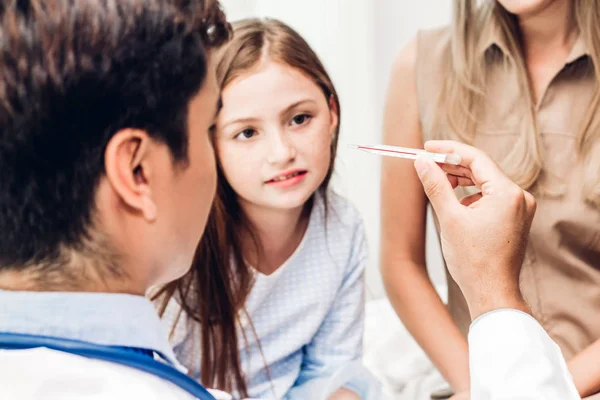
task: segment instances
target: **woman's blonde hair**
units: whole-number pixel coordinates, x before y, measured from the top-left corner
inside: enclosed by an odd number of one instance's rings
[[[535,186],[538,191],[551,193],[551,189],[536,185],[543,167],[544,155],[536,122],[535,109],[522,49],[517,18],[508,12],[495,0],[454,0],[454,14],[447,68],[446,79],[442,87],[438,101],[437,123],[443,120],[449,128],[447,138],[456,139],[469,143],[473,140],[480,105],[486,101],[486,67],[491,58],[480,56],[484,29],[493,21],[499,28],[506,42],[506,52],[513,56],[503,55],[503,62],[512,63],[518,73],[518,82],[524,103],[521,130],[518,141],[508,155],[499,163],[505,172],[523,188],[530,189]],[[575,18],[581,37],[590,55],[596,79],[592,98],[578,132],[577,145],[579,156],[587,161],[584,184],[584,196],[588,202],[600,207],[600,166],[597,157],[592,157],[593,150],[598,151],[600,116],[598,109],[600,102],[600,0],[573,0]]]

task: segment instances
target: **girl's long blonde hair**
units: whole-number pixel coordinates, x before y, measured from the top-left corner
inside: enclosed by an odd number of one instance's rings
[[[550,189],[536,185],[543,166],[544,155],[536,122],[534,103],[522,50],[518,22],[515,16],[506,11],[496,0],[454,0],[454,14],[448,58],[446,77],[438,99],[437,123],[443,120],[449,129],[446,138],[457,139],[469,143],[473,140],[479,110],[478,106],[486,101],[486,64],[491,59],[480,56],[484,28],[493,21],[499,28],[506,41],[506,51],[513,57],[503,56],[504,63],[512,63],[517,70],[524,111],[519,139],[512,150],[500,164],[506,173],[523,188],[530,189],[535,186],[537,190],[548,193]],[[577,147],[580,157],[586,160],[583,194],[588,202],[600,207],[600,165],[598,161],[598,140],[600,136],[600,27],[600,0],[573,0],[574,13],[580,34],[591,58],[596,80],[591,101],[582,121],[577,137]]]

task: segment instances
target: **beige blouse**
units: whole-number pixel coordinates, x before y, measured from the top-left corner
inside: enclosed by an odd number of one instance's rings
[[[579,159],[576,147],[576,137],[585,112],[592,98],[595,76],[585,45],[580,39],[574,46],[562,69],[551,82],[536,108],[538,127],[545,152],[545,159],[541,176],[545,185],[565,185],[561,196],[536,196],[538,205],[530,236],[529,244],[521,275],[522,291],[535,316],[561,348],[566,358],[570,358],[600,337],[600,210],[585,202],[582,193],[583,162]],[[502,160],[509,152],[518,138],[523,111],[520,107],[516,68],[503,64],[500,57],[489,57],[499,62],[490,64],[488,101],[483,107],[472,144],[485,151],[496,161]],[[436,139],[440,129],[434,132],[433,123],[439,89],[444,78],[442,65],[445,53],[450,45],[449,28],[420,32],[418,36],[417,85],[423,140]],[[459,288],[448,274],[449,286],[449,310],[460,329],[466,335],[470,322],[467,306]],[[483,36],[482,56],[491,56],[490,52],[504,53],[507,47],[497,26],[491,24]]]

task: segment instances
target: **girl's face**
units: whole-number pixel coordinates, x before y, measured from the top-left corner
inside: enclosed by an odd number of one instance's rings
[[[319,86],[298,70],[282,63],[267,61],[257,68],[235,78],[222,91],[223,106],[217,120],[216,149],[225,177],[239,197],[241,205],[275,209],[294,209],[302,206],[317,189],[325,178],[331,161],[330,150],[334,133],[338,123],[337,110],[330,103]]]

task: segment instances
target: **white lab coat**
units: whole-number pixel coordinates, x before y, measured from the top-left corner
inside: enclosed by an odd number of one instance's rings
[[[469,343],[471,382],[471,400],[571,400],[580,399],[559,347],[555,344],[537,321],[529,315],[516,310],[498,310],[486,314],[474,321],[469,332]]]
[[[25,350],[0,350],[0,399],[5,400],[151,400],[191,400],[195,398],[173,384],[153,375],[126,366],[88,358],[43,348]],[[221,392],[210,391],[219,400],[227,400],[231,397]]]

